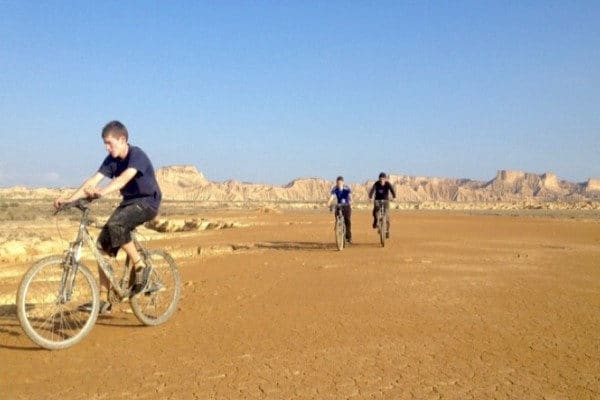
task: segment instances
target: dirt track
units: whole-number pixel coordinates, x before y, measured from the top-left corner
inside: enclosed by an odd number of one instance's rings
[[[166,246],[175,254],[203,254],[178,258],[183,280],[183,297],[175,317],[164,326],[145,328],[130,313],[120,312],[101,320],[84,342],[66,351],[50,352],[37,349],[22,333],[10,305],[0,308],[0,399],[350,399],[600,399],[600,221],[522,217],[472,216],[434,212],[394,212],[391,243],[380,249],[366,212],[354,213],[354,246],[340,253],[333,249],[332,215],[317,212],[272,214],[249,213],[229,215],[242,221],[252,221],[257,226],[193,234],[172,234],[151,246]],[[4,280],[1,291],[16,290],[16,282]]]

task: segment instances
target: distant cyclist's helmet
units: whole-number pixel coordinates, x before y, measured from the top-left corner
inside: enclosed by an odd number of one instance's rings
[[[382,178],[384,179],[387,178],[387,174],[385,172],[381,172],[379,175],[379,179],[383,179]]]

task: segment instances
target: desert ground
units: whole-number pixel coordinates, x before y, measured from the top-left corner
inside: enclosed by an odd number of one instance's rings
[[[143,327],[122,303],[107,317],[101,317],[90,335],[71,349],[52,352],[40,349],[24,335],[15,317],[14,297],[20,278],[33,260],[65,247],[76,226],[75,217],[7,218],[0,222],[2,244],[11,244],[0,255],[0,399],[600,399],[600,219],[598,215],[502,214],[412,210],[392,212],[392,237],[385,248],[380,247],[367,210],[357,210],[353,216],[354,245],[338,253],[334,245],[333,216],[322,209],[283,210],[257,208],[246,210],[202,210],[197,214],[169,212],[173,224],[195,217],[217,222],[212,228],[163,233],[141,228],[149,247],[166,248],[177,260],[182,278],[182,298],[173,319],[158,327]]]

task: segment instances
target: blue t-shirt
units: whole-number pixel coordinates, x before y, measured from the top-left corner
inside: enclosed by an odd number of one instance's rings
[[[123,198],[122,205],[140,203],[158,212],[162,197],[152,164],[147,155],[138,147],[130,145],[128,153],[125,159],[115,158],[108,155],[98,170],[101,174],[111,179],[120,176],[127,168],[133,168],[137,170],[136,174],[120,191]]]
[[[342,189],[340,189],[336,186],[331,190],[331,194],[336,196],[338,204],[342,205],[343,204],[349,205],[350,203],[350,198],[351,190],[348,186],[344,185]]]

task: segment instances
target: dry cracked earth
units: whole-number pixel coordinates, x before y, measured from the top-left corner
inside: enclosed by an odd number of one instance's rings
[[[79,344],[67,350],[51,352],[37,348],[24,334],[15,318],[14,293],[31,259],[3,260],[0,264],[0,399],[596,399],[600,398],[600,219],[470,215],[449,212],[393,211],[392,239],[381,249],[366,210],[354,213],[354,245],[338,253],[334,245],[332,214],[316,211],[259,212],[251,211],[212,211],[210,217],[239,222],[232,229],[149,234],[148,247],[165,248],[176,257],[182,277],[182,297],[176,315],[161,327],[143,327],[123,303],[108,317],[100,317],[92,333]],[[33,222],[42,242],[52,242],[56,225]]]

